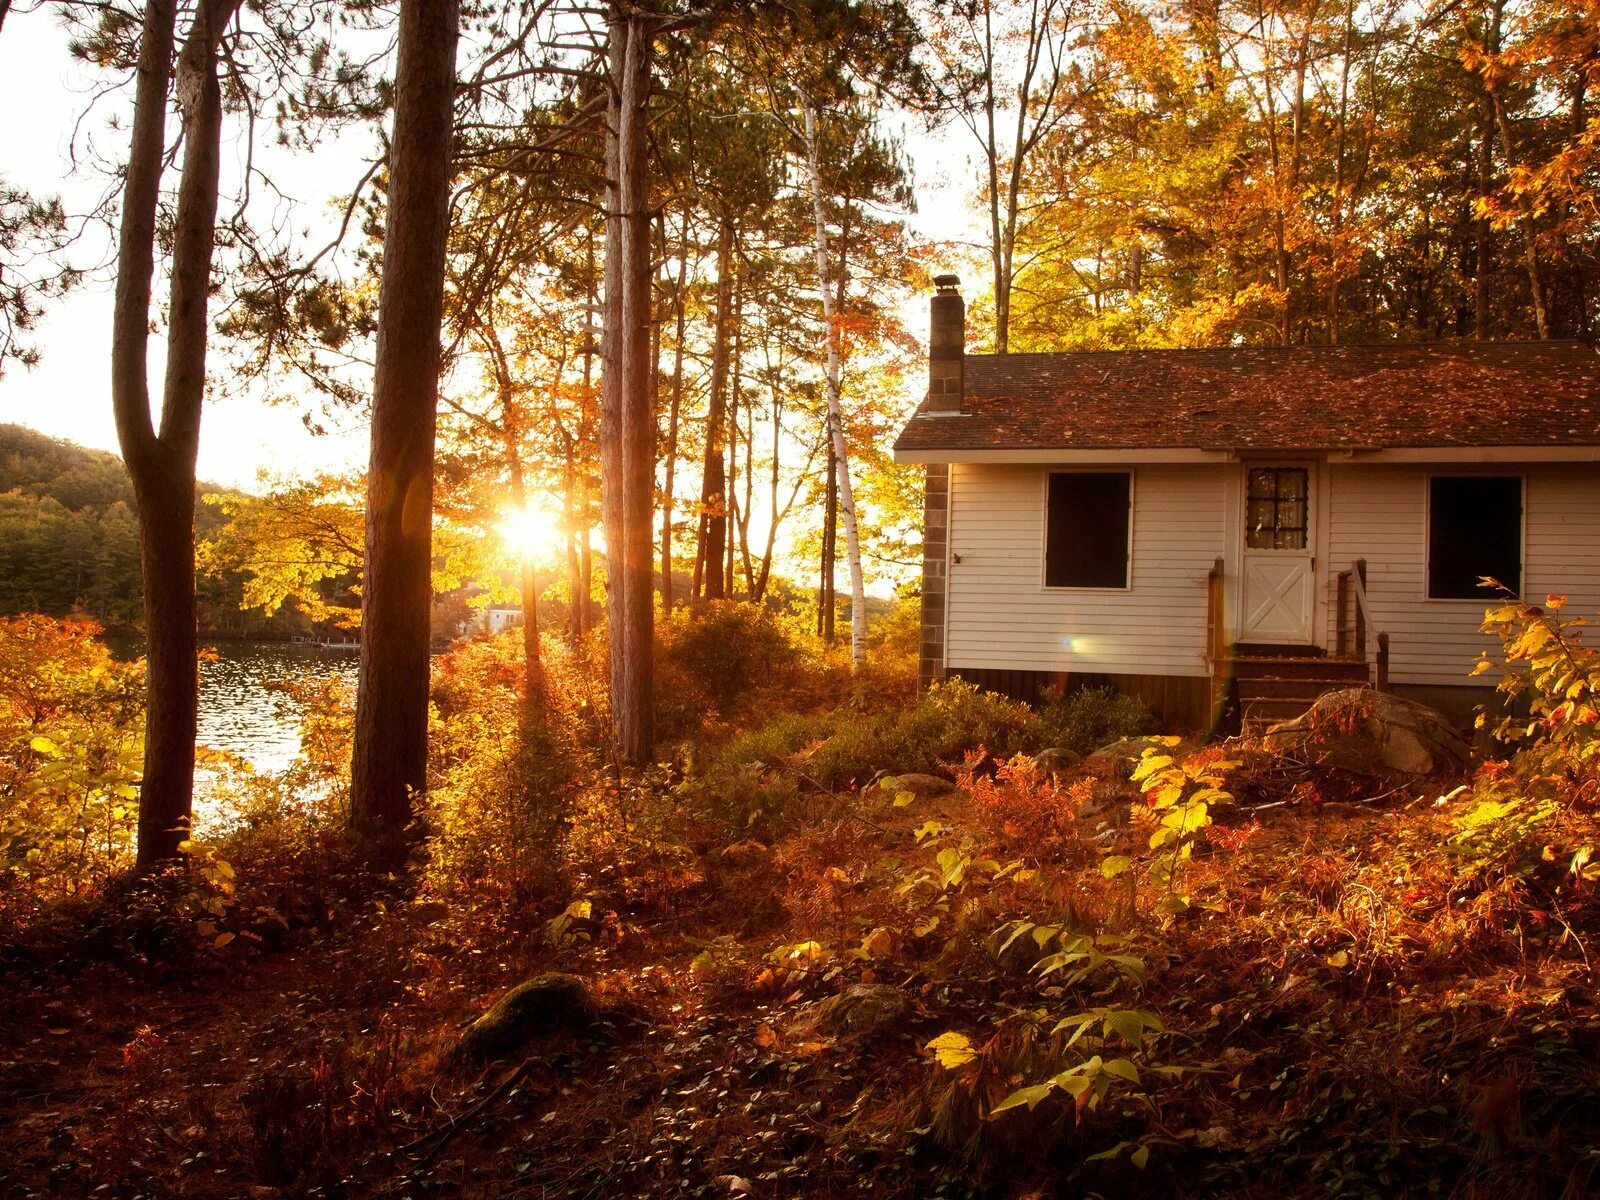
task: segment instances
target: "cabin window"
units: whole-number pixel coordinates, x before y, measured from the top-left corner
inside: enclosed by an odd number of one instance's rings
[[[1046,587],[1125,589],[1128,585],[1131,474],[1114,472],[1067,472],[1050,474],[1048,491],[1045,575]]]
[[[1522,479],[1518,476],[1473,476],[1437,476],[1430,478],[1428,550],[1428,597],[1436,599],[1486,599],[1486,592],[1480,585],[1481,577],[1494,577],[1516,594],[1521,592],[1522,546]]]
[[[1309,470],[1303,467],[1251,467],[1248,472],[1247,546],[1251,549],[1305,550],[1308,545],[1308,504]]]

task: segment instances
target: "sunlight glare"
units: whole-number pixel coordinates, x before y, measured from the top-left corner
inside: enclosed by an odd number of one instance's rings
[[[564,535],[558,516],[530,506],[523,509],[507,508],[498,527],[503,541],[508,550],[522,559],[538,559],[554,553],[562,546]]]

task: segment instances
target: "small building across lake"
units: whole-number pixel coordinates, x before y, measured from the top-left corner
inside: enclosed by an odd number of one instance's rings
[[[927,465],[921,671],[924,682],[955,675],[1027,699],[1087,683],[1109,683],[1145,698],[1171,726],[1206,727],[1233,679],[1248,716],[1264,721],[1301,712],[1318,687],[1365,680],[1464,713],[1478,697],[1467,676],[1488,641],[1477,629],[1491,597],[1477,582],[1491,575],[1534,602],[1560,592],[1577,612],[1600,612],[1600,356],[1575,342],[1499,342],[990,355],[965,353],[964,305],[952,276],[940,276],[934,298],[929,394],[895,442],[896,460]]]

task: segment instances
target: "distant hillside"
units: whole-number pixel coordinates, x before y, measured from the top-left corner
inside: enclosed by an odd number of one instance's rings
[[[0,424],[0,616],[34,611],[62,617],[76,612],[94,617],[112,631],[132,632],[140,619],[142,601],[138,536],[131,483],[121,460],[112,453],[88,449],[15,424]],[[235,636],[280,634],[299,627],[292,615],[269,620],[240,612],[238,581],[200,581],[202,627]],[[217,527],[222,518],[214,506],[199,505],[196,531],[202,538]],[[201,482],[199,494],[230,490]]]

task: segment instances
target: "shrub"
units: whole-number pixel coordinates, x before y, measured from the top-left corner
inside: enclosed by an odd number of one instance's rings
[[[437,890],[519,907],[560,890],[562,833],[570,816],[569,793],[581,766],[577,743],[580,704],[562,683],[571,668],[564,649],[551,638],[542,644],[549,686],[547,702],[537,716],[528,716],[522,702],[520,633],[464,644],[440,661],[434,693],[438,712],[433,731],[432,775],[426,808],[429,883]]]
[[[775,617],[763,607],[735,601],[715,600],[675,610],[657,624],[661,662],[669,669],[662,674],[665,681],[672,682],[675,674],[709,699],[720,711],[730,708],[743,694],[779,683],[800,657],[797,647]]]
[[[1040,711],[1039,716],[1045,737],[1052,746],[1066,748],[1083,755],[1121,738],[1138,736],[1155,732],[1157,724],[1155,717],[1141,700],[1108,687],[1086,687],[1072,692]]]
[[[807,773],[825,787],[867,782],[879,771],[898,773],[935,771],[942,764],[959,761],[965,752],[981,745],[999,758],[1039,749],[1043,742],[1043,727],[1038,717],[1027,705],[984,691],[965,681],[958,680],[934,686],[906,707],[845,724],[807,757]]]
[[[1487,612],[1481,630],[1501,639],[1504,660],[1498,690],[1514,701],[1526,702],[1528,716],[1507,715],[1493,731],[1502,742],[1547,750],[1551,759],[1573,769],[1591,766],[1600,752],[1600,651],[1583,643],[1581,635],[1589,620],[1564,616],[1565,597],[1549,596],[1544,607],[1527,604],[1508,593],[1506,603]],[[1497,666],[1486,653],[1473,673],[1485,674]],[[1479,727],[1488,725],[1488,713],[1479,715]]]
[[[787,714],[731,740],[714,756],[709,775],[755,763],[773,765],[817,742],[827,738],[837,724],[828,716],[813,716],[802,714]]]
[[[31,615],[0,621],[0,906],[31,910],[47,900],[94,894],[113,874],[131,862],[142,745],[144,686],[142,663],[117,663],[97,639],[98,625]]]

